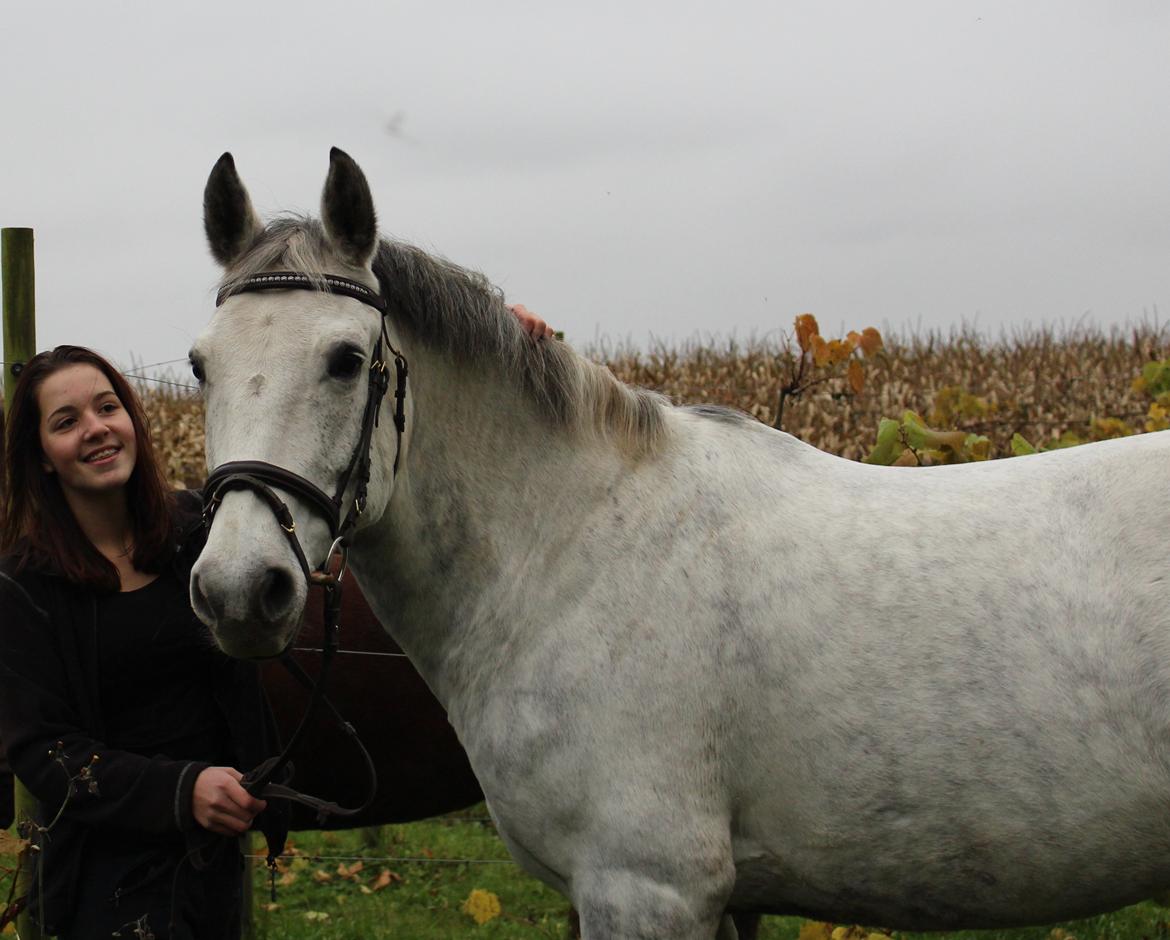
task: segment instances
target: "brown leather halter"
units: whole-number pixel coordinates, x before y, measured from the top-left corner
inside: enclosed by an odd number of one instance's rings
[[[380,334],[370,360],[367,395],[359,440],[332,497],[304,477],[278,466],[259,460],[230,461],[214,468],[204,485],[204,525],[209,528],[226,491],[248,489],[260,496],[271,508],[310,585],[320,586],[324,593],[322,661],[315,683],[290,658],[287,646],[280,659],[299,682],[311,686],[311,697],[304,716],[281,754],[267,760],[246,775],[242,783],[251,795],[266,799],[289,799],[316,809],[320,823],[328,816],[350,817],[367,809],[376,794],[377,778],[372,760],[353,729],[324,696],[323,689],[329,666],[339,646],[338,618],[350,540],[366,504],[373,433],[379,422],[381,402],[390,385],[385,350],[394,357],[396,378],[394,422],[398,439],[392,474],[397,474],[405,425],[404,405],[408,370],[406,358],[389,341],[386,325],[386,299],[360,282],[333,275],[311,277],[294,272],[271,272],[253,276],[218,292],[216,306],[237,293],[276,290],[315,290],[350,297],[371,306],[381,314]],[[363,754],[372,780],[369,793],[363,805],[350,809],[296,791],[273,780],[290,765],[290,756],[302,737],[317,703],[323,700]],[[333,542],[324,562],[316,569],[311,569],[297,535],[290,511],[273,487],[291,492],[303,499],[328,523]],[[352,481],[354,497],[342,519],[345,495]],[[270,869],[276,860],[269,854]]]

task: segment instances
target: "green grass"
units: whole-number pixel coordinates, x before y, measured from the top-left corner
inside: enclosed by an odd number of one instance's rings
[[[259,861],[254,873],[255,940],[375,940],[394,937],[421,940],[473,937],[495,940],[532,940],[568,937],[568,901],[513,865],[491,825],[472,821],[487,815],[481,806],[465,813],[419,823],[385,826],[375,832],[296,833],[291,843],[300,855],[286,867],[296,878],[278,886],[276,908],[269,910],[267,874]],[[899,940],[1152,940],[1170,940],[1170,911],[1147,902],[1109,915],[1049,927],[945,934],[896,934]],[[474,888],[494,893],[500,901],[501,915],[480,926],[461,908]],[[796,918],[767,917],[760,932],[761,940],[797,940],[806,922]],[[355,859],[364,859],[362,869],[349,879],[338,874],[338,865],[351,866]],[[384,868],[397,877],[386,887],[368,892]],[[483,859],[493,863],[445,863],[441,859]],[[827,940],[827,930],[818,936],[808,930],[805,940]]]
[[[290,841],[299,855],[285,865],[296,880],[278,876],[276,909],[270,909],[268,874],[260,861],[253,875],[256,940],[359,940],[390,937],[426,940],[454,937],[513,938],[560,938],[568,936],[568,902],[513,864],[491,825],[467,820],[483,818],[487,813],[480,807],[465,814],[412,824],[383,826],[372,835],[368,832],[298,833]],[[474,889],[491,892],[499,898],[501,915],[480,926],[461,907]],[[359,859],[363,870],[348,878],[338,873],[339,866],[352,866]],[[390,871],[395,879],[384,888],[373,890],[382,871]],[[490,861],[450,863],[443,859],[469,859]]]
[[[562,940],[569,936],[569,902],[513,865],[490,823],[477,822],[487,815],[482,807],[434,820],[356,832],[294,834],[289,845],[296,854],[284,861],[275,904],[270,901],[267,872],[261,859],[253,864],[254,940],[447,940],[451,938],[482,938],[486,940]],[[897,940],[1170,940],[1170,910],[1148,902],[1110,914],[1052,926],[1022,929],[931,934],[896,933]],[[765,917],[760,933],[761,940],[800,940],[803,927],[805,940],[831,940],[830,931],[796,918]],[[461,908],[475,889],[493,893],[499,900],[501,914],[480,926]],[[10,868],[14,860],[0,850],[0,869]],[[866,931],[851,931],[845,940],[864,940]],[[8,878],[0,878],[6,895]],[[378,888],[380,875],[387,884]]]

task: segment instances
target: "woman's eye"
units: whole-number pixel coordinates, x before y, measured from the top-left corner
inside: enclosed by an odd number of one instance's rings
[[[192,374],[196,381],[200,383],[204,382],[205,378],[203,369],[200,363],[193,359],[189,362]]]
[[[352,379],[358,375],[364,363],[364,356],[355,349],[349,348],[336,351],[330,354],[327,368],[330,377],[341,379]]]

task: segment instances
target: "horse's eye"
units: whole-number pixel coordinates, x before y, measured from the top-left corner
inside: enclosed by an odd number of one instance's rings
[[[341,379],[353,379],[358,375],[364,364],[364,357],[360,352],[351,347],[336,350],[330,354],[328,362],[328,373],[330,377]]]
[[[192,374],[198,383],[204,383],[205,377],[201,363],[192,357],[189,362]]]

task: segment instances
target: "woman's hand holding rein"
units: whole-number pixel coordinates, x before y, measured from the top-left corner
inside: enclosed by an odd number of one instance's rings
[[[193,816],[198,824],[209,831],[226,836],[238,836],[249,830],[255,817],[266,808],[266,801],[251,797],[240,784],[243,774],[231,767],[208,767],[199,774],[195,783],[192,798]]]

